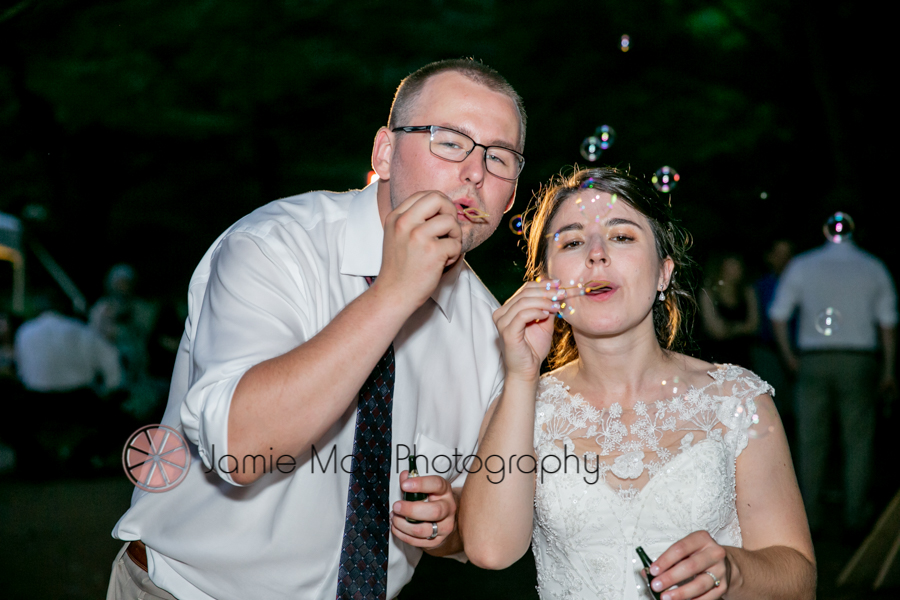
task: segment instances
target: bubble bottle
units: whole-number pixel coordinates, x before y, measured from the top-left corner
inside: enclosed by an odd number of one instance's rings
[[[429,494],[418,492],[403,492],[403,499],[406,501],[425,501]],[[409,455],[409,478],[419,477],[416,464],[417,455]],[[406,520],[411,523],[420,523],[420,521],[406,517]]]
[[[637,547],[636,551],[644,567],[643,571],[646,575],[648,588],[651,594],[656,600],[660,600],[660,594],[652,589],[650,585],[655,576],[650,573],[650,567],[652,562],[642,547]]]

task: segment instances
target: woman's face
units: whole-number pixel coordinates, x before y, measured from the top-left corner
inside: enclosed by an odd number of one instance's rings
[[[739,259],[732,257],[728,257],[723,262],[721,272],[723,281],[727,283],[739,283],[743,277],[743,265]]]
[[[591,190],[590,196],[573,194],[563,202],[550,224],[547,257],[547,277],[560,280],[560,286],[568,289],[566,307],[560,311],[575,330],[588,335],[613,335],[627,331],[649,320],[652,328],[652,308],[661,287],[666,287],[673,267],[671,258],[659,261],[654,236],[647,218],[623,201],[614,201],[609,193],[597,193]]]

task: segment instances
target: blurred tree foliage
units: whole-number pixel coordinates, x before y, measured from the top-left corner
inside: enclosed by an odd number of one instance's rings
[[[49,218],[28,226],[92,300],[100,294],[103,274],[112,263],[130,260],[142,273],[144,294],[182,297],[192,269],[213,239],[236,219],[271,199],[314,189],[345,189],[363,186],[375,130],[384,123],[398,81],[428,60],[472,55],[499,69],[524,96],[529,115],[526,167],[514,212],[521,212],[538,186],[567,164],[584,163],[577,150],[582,139],[604,122],[616,128],[618,141],[597,163],[625,166],[645,175],[668,163],[683,177],[672,197],[673,207],[696,236],[699,255],[719,246],[743,250],[753,262],[773,236],[790,236],[806,248],[820,241],[818,230],[829,210],[849,211],[865,233],[864,244],[885,256],[890,220],[882,218],[881,182],[858,174],[887,172],[887,82],[880,71],[887,61],[887,18],[847,1],[826,12],[807,0],[650,0],[574,0],[563,4],[534,0],[386,1],[286,0],[248,3],[216,0],[24,0],[0,9],[0,210],[19,215],[30,203],[46,206]],[[520,284],[524,256],[505,224],[489,242],[470,255],[470,260],[501,301]],[[622,52],[618,42],[623,33],[631,37],[630,51]],[[39,283],[41,275],[33,267],[28,276]]]

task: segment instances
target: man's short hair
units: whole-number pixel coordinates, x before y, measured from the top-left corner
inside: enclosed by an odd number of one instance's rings
[[[388,126],[391,130],[396,127],[412,125],[431,125],[407,122],[426,82],[435,75],[446,72],[456,72],[491,90],[505,95],[514,101],[519,115],[519,138],[517,150],[521,152],[524,147],[526,124],[526,115],[522,99],[512,86],[494,69],[472,58],[450,59],[433,62],[422,67],[402,80],[394,97],[389,118]]]

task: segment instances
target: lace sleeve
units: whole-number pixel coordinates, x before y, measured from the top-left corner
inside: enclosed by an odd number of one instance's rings
[[[728,429],[723,440],[737,458],[749,443],[751,428],[760,424],[760,416],[757,410],[756,398],[765,394],[774,395],[774,388],[754,373],[750,371],[734,365],[721,365],[719,369],[712,374],[719,388],[719,398],[721,402],[717,410],[717,419]]]

